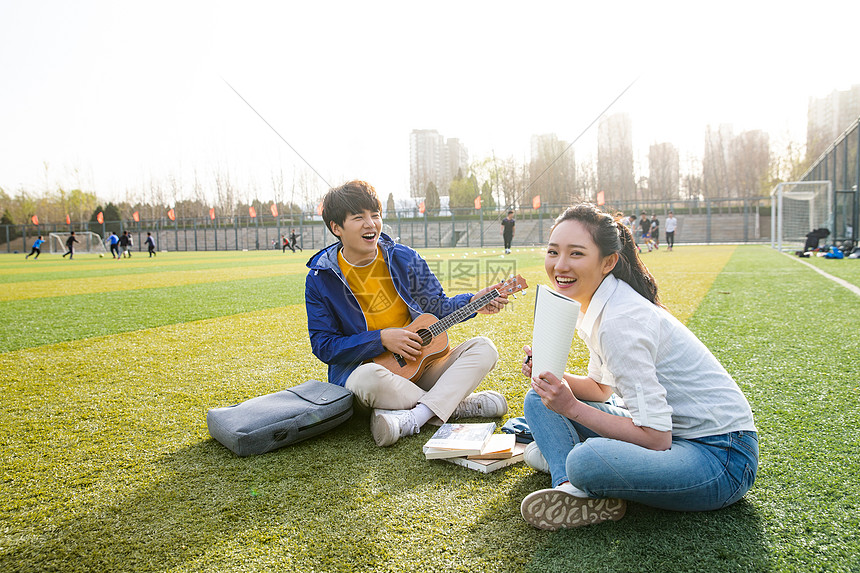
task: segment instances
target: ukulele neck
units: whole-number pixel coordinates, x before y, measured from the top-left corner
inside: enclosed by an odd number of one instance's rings
[[[429,327],[429,329],[434,337],[444,332],[449,328],[468,318],[472,314],[485,306],[501,295],[497,289],[494,289],[441,319]]]

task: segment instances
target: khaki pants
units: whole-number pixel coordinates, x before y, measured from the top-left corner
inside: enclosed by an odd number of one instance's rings
[[[425,404],[442,422],[446,421],[462,400],[474,391],[489,371],[493,369],[498,359],[498,352],[492,341],[485,337],[476,337],[459,345],[447,356],[431,364],[419,379],[415,382],[393,373],[384,367],[374,363],[363,364],[353,371],[346,381],[345,387],[353,393],[356,400],[365,407],[388,409],[412,409],[420,402]]]

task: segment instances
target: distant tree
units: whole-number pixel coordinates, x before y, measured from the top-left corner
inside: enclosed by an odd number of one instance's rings
[[[702,161],[702,189],[701,194],[706,198],[721,198],[730,196],[730,160],[729,155],[731,142],[734,137],[732,126],[728,124],[724,124],[715,128],[710,125],[706,126],[704,154]]]
[[[649,194],[648,199],[655,200],[669,201],[678,199],[680,175],[680,162],[678,150],[671,143],[665,142],[650,145],[648,159],[648,188]]]
[[[79,189],[74,189],[69,191],[68,202],[68,206],[72,220],[85,221],[86,213],[91,211],[97,206],[98,201],[94,193],[86,192]]]
[[[387,201],[386,210],[386,216],[394,216],[396,210],[396,206],[394,198],[393,193],[389,193]]]
[[[89,231],[96,233],[101,235],[103,230],[102,228],[102,224],[98,222],[97,217],[99,212],[103,212],[104,210],[101,204],[98,204],[95,208],[92,213],[90,218],[88,227]],[[104,218],[105,222],[108,220]]]
[[[685,171],[681,177],[681,184],[680,189],[682,198],[691,199],[699,199],[704,197],[704,179],[701,162],[694,155],[687,155],[685,162],[686,166]]]
[[[0,225],[4,226],[8,226],[9,236],[10,240],[17,238],[20,234],[8,209],[4,209],[2,217],[0,217]],[[1,237],[5,240],[5,232]]]
[[[113,232],[120,233],[121,231],[121,220],[122,218],[120,210],[116,205],[109,201],[105,206],[104,211],[105,228],[107,233]]]
[[[440,198],[434,181],[430,181],[427,185],[425,195],[425,210],[428,215],[433,215],[438,214],[441,206]]]
[[[598,181],[598,170],[594,158],[592,157],[577,164],[576,169],[576,183],[575,192],[578,197],[588,198],[595,197],[597,193]],[[607,202],[611,202],[620,200],[620,196],[618,196],[611,190],[604,190]]]
[[[452,209],[465,208],[473,208],[475,198],[477,194],[472,180],[459,177],[451,182],[449,189],[449,204]]]
[[[492,192],[492,189],[488,181],[485,181],[482,187],[481,193],[482,203],[482,209],[489,211],[496,209],[496,202]]]
[[[787,138],[783,152],[773,154],[771,166],[771,180],[768,186],[770,188],[781,182],[792,181],[798,181],[812,163],[803,148],[803,145]]]

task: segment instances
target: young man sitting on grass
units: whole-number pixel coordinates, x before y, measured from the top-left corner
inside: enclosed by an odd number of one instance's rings
[[[498,360],[498,353],[492,341],[485,337],[477,337],[461,344],[432,364],[414,382],[370,360],[387,351],[401,355],[408,363],[416,363],[421,354],[422,342],[419,335],[404,328],[423,312],[442,318],[493,289],[489,286],[475,294],[467,293],[447,298],[437,278],[417,252],[382,233],[381,204],[373,187],[364,181],[351,181],[339,187],[330,189],[323,200],[322,216],[327,227],[339,241],[314,254],[309,262],[305,296],[312,353],[328,365],[328,382],[344,386],[352,392],[359,404],[372,409],[370,430],[378,446],[392,445],[401,437],[417,434],[425,423],[432,420],[435,424],[462,417],[497,417],[507,413],[507,403],[503,395],[493,391],[472,393]],[[484,314],[498,313],[508,300],[503,294],[479,311]]]

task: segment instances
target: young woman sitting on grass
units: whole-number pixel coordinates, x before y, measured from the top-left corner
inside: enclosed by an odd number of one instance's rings
[[[585,377],[566,373],[561,381],[550,372],[532,373],[528,346],[522,373],[531,379],[531,388],[525,398],[525,416],[536,442],[526,451],[526,463],[551,474],[553,488],[536,491],[525,498],[520,509],[525,520],[537,528],[553,530],[622,518],[628,500],[659,508],[682,511],[704,511],[727,507],[741,498],[754,482],[758,463],[758,440],[750,406],[736,383],[708,349],[660,304],[655,281],[639,258],[631,230],[591,204],[580,204],[569,208],[557,218],[551,232],[544,266],[555,290],[581,303],[577,331],[591,353]],[[606,402],[613,392],[624,401],[625,409]]]

